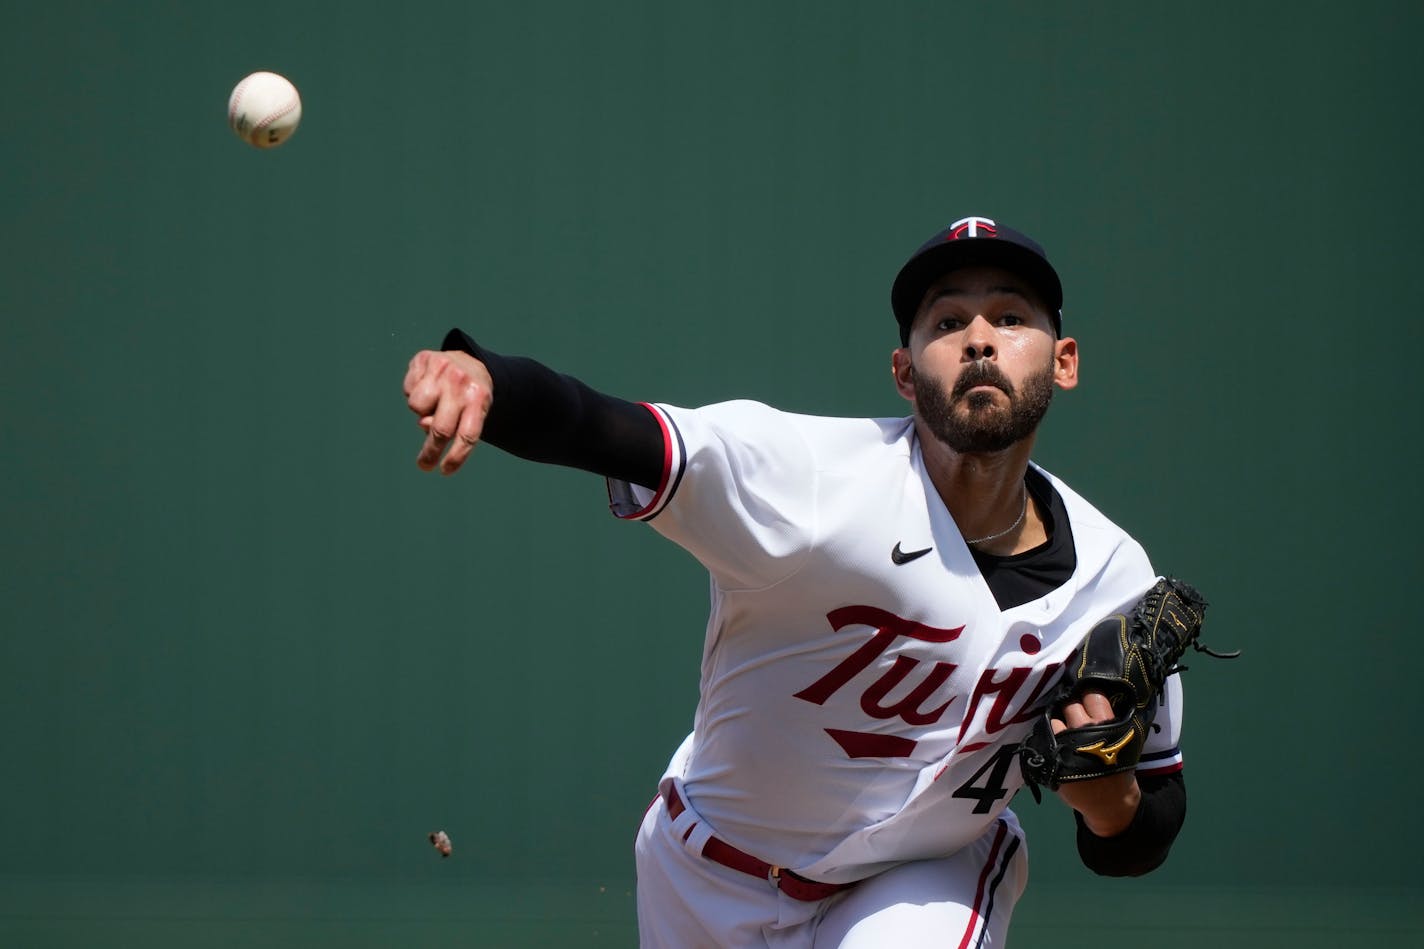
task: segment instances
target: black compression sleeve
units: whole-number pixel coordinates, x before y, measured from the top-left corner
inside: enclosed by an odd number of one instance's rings
[[[483,362],[493,379],[493,402],[480,439],[525,459],[582,469],[610,478],[656,489],[663,474],[664,446],[662,426],[645,406],[599,393],[578,380],[556,372],[529,358],[502,356],[484,348],[460,329],[452,329],[446,336],[441,349],[464,351]]]
[[[1094,835],[1084,824],[1080,815],[1074,812],[1077,823],[1077,846],[1082,863],[1096,874],[1107,876],[1141,876],[1154,870],[1165,861],[1171,846],[1184,822],[1186,811],[1185,784],[1181,772],[1157,776],[1139,776],[1138,782],[1142,797],[1139,809],[1133,821],[1125,831],[1113,837],[1103,838]]]

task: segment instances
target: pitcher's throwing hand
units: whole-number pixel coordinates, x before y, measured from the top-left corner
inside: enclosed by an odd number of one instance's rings
[[[443,475],[454,474],[465,462],[480,438],[485,419],[493,403],[493,382],[485,366],[472,356],[461,352],[439,352],[427,350],[417,353],[411,360],[404,382],[404,390],[409,408],[418,416],[420,426],[427,434],[417,459],[418,466],[427,472],[438,468]]]

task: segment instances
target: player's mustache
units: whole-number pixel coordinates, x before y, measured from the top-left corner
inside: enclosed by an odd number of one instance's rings
[[[951,395],[952,399],[962,398],[972,387],[983,385],[991,385],[1000,389],[1010,396],[1014,396],[1014,386],[992,361],[981,359],[977,359],[970,363],[956,382]]]

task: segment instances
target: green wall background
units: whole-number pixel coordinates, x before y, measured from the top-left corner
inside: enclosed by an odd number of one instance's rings
[[[1191,818],[1168,866],[1143,881],[1097,881],[1076,863],[1066,809],[1023,802],[1035,877],[1015,922],[1020,944],[1045,944],[1091,893],[1130,906],[1119,933],[1165,945],[1415,945],[1424,925],[1414,691],[1424,656],[1417,633],[1420,352],[1421,7],[1412,3],[630,3],[3,3],[0,78],[7,93],[0,169],[3,438],[0,713],[7,724],[0,789],[0,945],[631,945],[631,836],[666,758],[692,721],[706,592],[700,568],[645,528],[612,521],[598,478],[522,464],[488,447],[453,480],[415,469],[420,436],[399,395],[406,360],[458,323],[498,350],[531,354],[613,393],[690,405],[744,396],[819,414],[901,414],[889,377],[889,280],[910,250],[951,219],[979,212],[1038,235],[1065,276],[1067,330],[1081,341],[1085,384],[1056,405],[1037,455],[1142,539],[1160,568],[1194,580],[1212,599],[1208,642],[1246,651],[1238,663],[1195,662],[1187,677]],[[288,74],[304,93],[304,124],[287,146],[262,154],[239,143],[223,124],[228,90],[259,67]],[[1106,932],[1085,922],[1056,945],[1099,944]],[[424,838],[446,828],[457,855],[441,862]]]

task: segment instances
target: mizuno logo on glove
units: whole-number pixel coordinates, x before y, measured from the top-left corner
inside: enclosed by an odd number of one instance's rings
[[[1131,727],[1122,738],[1110,746],[1106,746],[1102,740],[1089,745],[1081,746],[1076,749],[1079,753],[1091,754],[1102,760],[1106,765],[1111,766],[1115,765],[1119,752],[1131,743],[1136,733]]]

